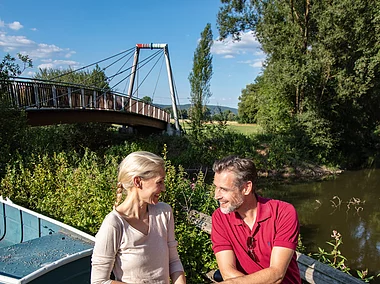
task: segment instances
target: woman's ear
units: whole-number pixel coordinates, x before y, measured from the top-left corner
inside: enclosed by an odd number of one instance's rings
[[[140,188],[142,187],[141,177],[137,176],[133,177],[133,182],[135,187]]]

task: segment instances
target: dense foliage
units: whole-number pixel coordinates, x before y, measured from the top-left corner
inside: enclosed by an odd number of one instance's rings
[[[209,236],[192,225],[187,218],[187,214],[190,210],[195,209],[211,214],[216,207],[216,203],[210,196],[211,192],[208,185],[204,182],[204,176],[202,172],[190,175],[180,166],[174,166],[171,161],[167,159],[167,149],[165,145],[162,149],[162,153],[155,151],[154,147],[150,147],[144,142],[126,142],[121,145],[113,147],[102,153],[97,153],[86,148],[81,152],[61,150],[57,153],[40,153],[22,157],[20,156],[12,162],[8,164],[5,176],[1,180],[0,189],[1,195],[8,197],[14,202],[68,224],[94,235],[97,231],[106,214],[111,211],[115,200],[115,196],[118,164],[125,156],[134,151],[141,150],[147,150],[155,152],[166,159],[166,190],[161,200],[170,204],[175,214],[175,226],[177,239],[179,243],[179,252],[184,265],[189,283],[203,283],[205,273],[217,266],[211,248],[211,242]]]
[[[6,54],[0,63],[0,130],[0,177],[3,173],[3,171],[7,163],[10,159],[13,153],[26,144],[26,136],[25,134],[27,129],[25,112],[19,109],[15,108],[14,103],[7,94],[6,85],[2,83],[12,77],[21,75],[25,69],[32,67],[32,61],[27,55],[18,54],[18,61],[9,54]]]
[[[322,163],[331,163],[349,167],[355,167],[372,158],[378,140],[373,134],[380,121],[379,107],[380,103],[380,47],[379,43],[380,19],[380,0],[352,1],[311,1],[245,0],[239,1],[227,0],[223,2],[218,15],[218,26],[221,38],[231,35],[238,40],[243,31],[253,31],[267,57],[262,75],[242,93],[239,114],[242,120],[251,121],[255,119],[269,133],[281,136],[292,142],[292,147],[298,147],[304,150],[303,159],[312,159]]]

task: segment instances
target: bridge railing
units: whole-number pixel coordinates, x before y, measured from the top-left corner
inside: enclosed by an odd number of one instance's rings
[[[116,111],[123,111],[150,117],[170,123],[170,114],[164,110],[153,105],[147,104],[135,98],[129,98],[125,95],[116,93],[109,90],[104,90],[77,85],[72,85],[66,84],[32,80],[26,80],[14,79],[0,82],[0,89],[4,91],[8,94],[8,100],[15,106],[25,109],[44,109],[48,108],[65,109],[94,109]]]

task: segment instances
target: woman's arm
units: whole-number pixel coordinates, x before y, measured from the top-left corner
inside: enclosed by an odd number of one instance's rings
[[[91,262],[92,260],[91,279],[91,284],[111,284],[112,282],[116,284],[118,282],[110,280],[110,275],[114,265],[115,261],[115,256],[120,246],[122,231],[118,228],[117,221],[112,218],[114,216],[107,216],[103,222],[96,236],[95,245],[94,247]]]
[[[186,280],[185,275],[183,271],[179,271],[172,273],[170,277],[171,277],[172,281],[173,284],[186,284]]]

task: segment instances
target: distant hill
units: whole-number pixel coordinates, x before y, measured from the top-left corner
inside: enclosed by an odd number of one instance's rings
[[[235,108],[228,107],[224,106],[211,105],[207,105],[207,106],[210,110],[212,115],[215,114],[219,113],[219,111],[223,112],[227,110],[229,110],[233,113],[237,115],[238,114],[238,110]],[[177,106],[179,110],[183,110],[184,109],[189,110],[189,109],[191,106],[191,104],[187,104],[183,105]],[[154,104],[158,107],[162,108],[173,107],[170,105],[166,105]]]

